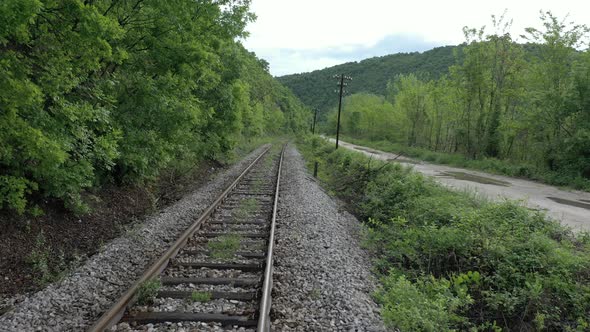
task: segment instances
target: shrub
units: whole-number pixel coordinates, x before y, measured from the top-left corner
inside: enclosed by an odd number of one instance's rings
[[[158,292],[162,286],[160,279],[153,279],[142,283],[139,286],[136,293],[136,300],[139,305],[147,305],[152,304]]]
[[[387,325],[396,327],[403,331],[450,331],[455,329],[454,327],[464,325],[465,319],[460,313],[474,301],[464,292],[460,291],[460,287],[454,287],[453,282],[443,278],[438,279],[433,277],[421,277],[413,281],[408,280],[402,273],[394,270],[382,279],[382,285],[376,294],[377,301],[383,305],[382,315]]]
[[[587,329],[590,309],[590,236],[584,233],[577,235],[539,212],[533,212],[517,201],[487,202],[466,193],[453,192],[401,165],[388,165],[368,159],[361,154],[334,149],[313,139],[302,145],[302,150],[308,159],[323,160],[322,181],[339,196],[348,200],[356,213],[367,221],[365,244],[375,258],[375,269],[382,279],[382,286],[376,296],[383,307],[383,315],[387,325],[405,330],[531,330],[538,329],[574,331]]]

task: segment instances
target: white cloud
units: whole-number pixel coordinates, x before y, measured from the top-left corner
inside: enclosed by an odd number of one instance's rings
[[[391,35],[369,46],[361,44],[351,45],[344,45],[331,47],[312,49],[267,48],[258,49],[259,54],[263,54],[265,59],[269,59],[271,70],[273,74],[278,76],[291,73],[300,73],[324,68],[351,61],[357,61],[371,57],[401,52],[426,51],[438,45],[435,43],[424,41],[420,36],[406,35]]]
[[[332,57],[322,57],[326,50],[340,49],[345,53],[355,52],[364,47],[369,49],[388,36],[415,36],[418,48],[425,44],[440,45],[457,44],[463,41],[462,26],[479,27],[491,24],[490,15],[501,15],[504,10],[508,10],[507,16],[514,20],[512,32],[514,36],[520,35],[527,26],[540,26],[539,10],[550,10],[561,18],[568,14],[570,19],[577,23],[590,25],[589,13],[590,2],[578,0],[540,0],[534,1],[502,0],[488,1],[460,0],[438,1],[342,0],[253,0],[252,9],[259,19],[248,27],[251,35],[244,43],[246,47],[271,63],[271,73],[276,75],[318,69],[354,59],[345,60]],[[285,57],[275,50],[292,50],[291,54]]]

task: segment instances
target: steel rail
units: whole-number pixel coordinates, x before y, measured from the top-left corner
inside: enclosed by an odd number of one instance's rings
[[[91,332],[102,332],[118,323],[124,314],[128,306],[133,303],[135,297],[135,293],[142,284],[158,275],[165,269],[172,258],[174,258],[179,251],[186,243],[191,236],[198,230],[201,225],[216,209],[236,186],[240,181],[271,148],[267,147],[223,192],[177,240],[139,279],[123,294],[111,308],[111,309],[103,314],[88,331]]]
[[[262,295],[260,305],[259,318],[257,327],[257,331],[265,332],[270,331],[270,312],[272,300],[272,288],[273,266],[273,254],[275,237],[276,219],[278,206],[280,183],[281,174],[284,155],[287,143],[285,144],[282,149],[278,167],[274,201],[268,247],[267,252],[265,272],[263,279]]]

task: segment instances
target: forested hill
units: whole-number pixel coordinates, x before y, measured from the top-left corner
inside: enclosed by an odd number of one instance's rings
[[[289,75],[278,77],[279,81],[288,87],[307,105],[321,110],[325,110],[336,105],[337,99],[334,95],[336,83],[331,76],[344,73],[353,77],[353,82],[347,90],[352,94],[360,92],[366,92],[385,96],[386,84],[396,75],[413,73],[430,78],[435,79],[447,73],[449,67],[455,63],[454,52],[459,46],[446,46],[437,48],[421,53],[402,53],[366,59],[359,62],[352,62],[307,73]]]

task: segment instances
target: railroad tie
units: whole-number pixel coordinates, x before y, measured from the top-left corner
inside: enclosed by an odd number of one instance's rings
[[[222,314],[204,313],[180,312],[142,312],[132,315],[123,317],[122,321],[130,323],[134,322],[138,324],[152,324],[169,322],[173,323],[184,322],[203,322],[207,323],[212,322],[220,323],[224,326],[234,326],[251,327],[257,325],[258,320],[247,316],[235,316]]]

